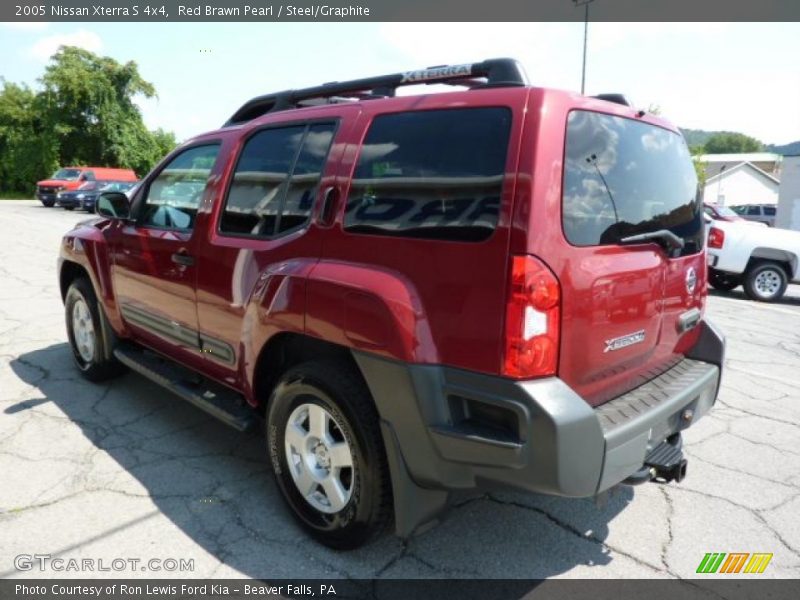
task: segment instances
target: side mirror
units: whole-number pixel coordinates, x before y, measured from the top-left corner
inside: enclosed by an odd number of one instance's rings
[[[103,192],[98,198],[96,204],[96,214],[115,219],[128,219],[130,216],[130,206],[128,198],[124,193],[118,192]]]

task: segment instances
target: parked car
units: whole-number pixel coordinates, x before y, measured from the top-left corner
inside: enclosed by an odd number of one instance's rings
[[[731,222],[737,222],[747,224],[756,224],[760,226],[764,226],[767,224],[756,221],[749,221],[738,215],[735,211],[728,207],[714,204],[704,203],[703,207],[705,214],[709,216],[712,220]]]
[[[800,232],[786,229],[745,227],[735,223],[715,222],[709,227],[707,240],[708,248],[709,285],[725,292],[742,285],[747,296],[754,300],[766,302],[778,301],[784,294],[789,282],[800,282],[800,273],[797,268],[800,255]]]
[[[94,212],[95,208],[96,198],[103,192],[118,192],[125,193],[132,189],[137,183],[136,181],[129,182],[115,181],[99,181],[97,182],[87,182],[77,190],[61,192],[57,193],[57,204],[68,210],[73,210],[76,208],[90,212]]]
[[[776,206],[773,204],[748,204],[730,207],[733,211],[744,219],[750,221],[763,223],[770,227],[774,227],[776,218]]]
[[[247,430],[263,415],[269,459],[281,494],[302,526],[321,542],[337,548],[357,546],[372,538],[393,520],[397,534],[406,537],[437,517],[454,490],[507,488],[572,497],[592,497],[618,484],[680,481],[686,472],[680,433],[707,413],[716,400],[724,354],[724,339],[704,316],[706,278],[703,217],[694,169],[684,140],[675,125],[624,103],[529,86],[516,61],[500,59],[382,76],[260,96],[244,104],[221,129],[195,137],[172,152],[143,181],[130,201],[120,193],[103,193],[97,201],[98,219],[83,222],[63,237],[59,270],[69,341],[77,368],[90,381],[106,380],[127,366],[234,427]],[[395,95],[399,86],[429,83],[464,84],[472,89],[415,96]]]
[[[37,182],[36,196],[46,208],[54,206],[59,192],[78,190],[82,186],[90,182],[103,181],[113,181],[136,182],[137,178],[133,170],[99,167],[65,167],[56,171],[50,179]]]

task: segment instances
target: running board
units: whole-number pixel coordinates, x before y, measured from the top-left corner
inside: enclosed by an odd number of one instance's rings
[[[127,367],[170,391],[228,425],[240,431],[247,431],[259,423],[254,411],[244,404],[240,395],[221,385],[202,379],[202,383],[195,383],[192,379],[198,379],[199,375],[158,355],[134,346],[124,345],[114,349],[114,356]]]

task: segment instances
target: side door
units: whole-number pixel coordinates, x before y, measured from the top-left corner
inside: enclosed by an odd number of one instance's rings
[[[359,110],[354,107],[338,107],[334,112],[318,111],[312,119],[266,123],[246,134],[234,150],[226,184],[221,190],[209,218],[208,237],[199,250],[198,311],[201,345],[206,362],[205,372],[238,389],[248,379],[242,369],[253,369],[259,352],[267,338],[276,333],[289,331],[302,332],[304,327],[306,276],[321,255],[320,228],[312,218],[319,199],[332,184],[336,162],[343,147],[337,140]]]
[[[122,317],[140,342],[190,366],[200,366],[202,362],[199,346],[195,289],[197,272],[193,254],[196,240],[195,223],[196,214],[217,158],[219,142],[205,142],[181,150],[147,180],[134,199],[132,210],[133,220],[122,224],[111,248],[113,255],[112,277]]]

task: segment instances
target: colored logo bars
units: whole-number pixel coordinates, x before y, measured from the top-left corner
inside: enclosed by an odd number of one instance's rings
[[[763,573],[773,556],[773,553],[706,553],[704,557],[697,568],[696,572],[705,574],[718,573],[732,574],[745,573],[749,573],[758,574]]]

